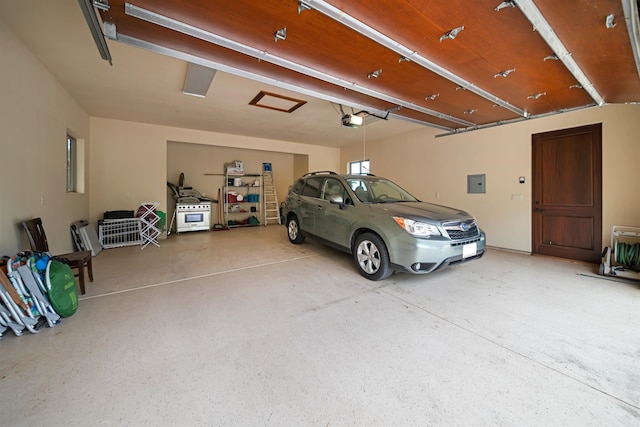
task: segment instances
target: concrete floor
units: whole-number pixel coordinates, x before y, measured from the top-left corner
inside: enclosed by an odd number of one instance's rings
[[[183,233],[161,242],[161,247],[109,249],[94,258],[95,283],[90,283],[75,315],[37,335],[5,336],[0,344],[0,426],[146,425],[189,426],[529,426],[640,426],[640,285],[594,276],[594,266],[492,250],[482,259],[428,276],[396,274],[384,282],[370,282],[358,275],[350,257],[309,239],[300,247],[288,243],[284,227],[268,226],[217,232]]]

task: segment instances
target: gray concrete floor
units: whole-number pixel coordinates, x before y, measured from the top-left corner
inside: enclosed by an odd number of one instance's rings
[[[117,425],[220,426],[539,426],[640,426],[640,285],[595,276],[593,266],[490,249],[483,259],[424,277],[397,273],[384,282],[370,282],[358,275],[349,256],[308,239],[302,246],[289,244],[283,227],[271,226],[216,232],[186,233],[161,241],[161,247],[106,249],[94,259],[95,282],[90,283],[75,315],[37,335],[5,336],[0,343],[0,425],[23,426]]]

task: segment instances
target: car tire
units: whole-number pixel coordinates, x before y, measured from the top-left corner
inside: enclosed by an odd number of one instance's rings
[[[297,217],[294,215],[288,219],[287,224],[287,234],[289,239],[291,243],[296,244],[301,244],[305,240],[305,236],[302,233],[300,229],[299,224]]]
[[[353,250],[354,260],[359,271],[362,276],[370,280],[375,281],[386,279],[394,272],[390,267],[390,262],[387,249],[383,241],[378,235],[371,233],[364,233],[357,238]]]

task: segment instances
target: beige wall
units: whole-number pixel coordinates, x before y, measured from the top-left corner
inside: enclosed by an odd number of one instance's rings
[[[60,253],[74,250],[69,227],[73,221],[89,217],[89,198],[87,194],[67,194],[66,189],[66,136],[67,130],[77,138],[84,139],[84,156],[90,155],[89,126],[89,117],[86,113],[14,35],[0,22],[0,189],[0,254],[12,254],[28,248],[28,244],[19,225],[20,221],[34,217],[41,217],[46,230],[51,252]],[[81,167],[85,166],[85,158],[81,157],[78,162]],[[85,175],[88,180],[91,171],[87,170]]]
[[[391,141],[367,141],[365,157],[370,159],[372,173],[389,177],[423,200],[464,209],[475,215],[486,232],[488,245],[527,252],[531,252],[531,135],[537,133],[601,122],[603,126],[603,245],[609,245],[611,224],[640,226],[640,199],[636,188],[640,178],[640,169],[637,165],[640,155],[640,105],[611,105],[578,111],[455,135],[436,138],[442,131],[431,129],[406,134]],[[466,194],[466,179],[468,174],[486,174],[486,195]],[[341,170],[346,171],[348,161],[363,159],[363,144],[357,144],[343,149],[341,153]],[[526,184],[518,184],[519,176],[525,176]]]
[[[288,156],[299,155],[308,157],[309,169],[337,169],[339,165],[339,149],[263,139],[122,121],[91,117],[91,132],[92,150],[90,161],[92,173],[90,211],[90,220],[95,223],[107,210],[136,210],[140,202],[160,202],[160,210],[172,213],[172,207],[168,206],[166,181],[177,183],[177,169],[168,174],[167,143],[197,144],[191,150],[206,150],[203,146],[216,147],[224,154],[224,159],[215,159],[206,154],[211,164],[204,160],[198,160],[198,166],[193,172],[183,171],[189,185],[214,197],[218,187],[208,183],[215,178],[205,178],[204,173],[221,173],[220,161],[244,160],[247,172],[253,169],[260,173],[262,161],[268,162],[271,157],[279,162],[283,153]],[[274,169],[278,193],[283,195],[294,178],[293,160],[283,160],[281,174]],[[181,162],[180,166],[171,163],[171,168],[186,168],[187,162]]]

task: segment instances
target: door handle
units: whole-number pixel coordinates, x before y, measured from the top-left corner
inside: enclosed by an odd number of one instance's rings
[[[540,208],[535,208],[534,211],[537,212],[541,212],[544,210]]]

